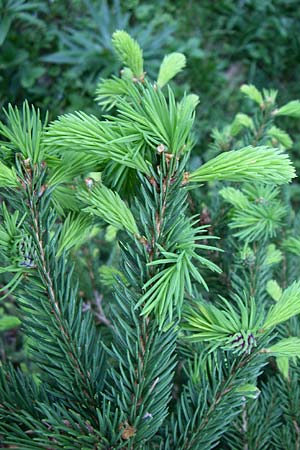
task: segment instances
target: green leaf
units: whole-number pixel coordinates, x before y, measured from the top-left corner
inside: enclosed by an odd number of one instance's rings
[[[112,38],[112,43],[115,50],[119,58],[124,65],[129,67],[132,71],[134,75],[137,79],[141,79],[144,75],[143,68],[143,53],[139,45],[125,30],[119,30],[114,32]]]
[[[247,85],[245,84],[241,86],[241,92],[245,94],[247,96],[252,100],[259,104],[260,106],[264,103],[262,95],[258,89],[253,85]]]
[[[293,100],[295,101],[291,101],[285,105],[273,112],[277,116],[287,116],[291,117],[298,118],[300,117],[300,101],[298,100]]]
[[[165,85],[181,71],[185,67],[186,63],[186,57],[181,53],[175,52],[165,56],[161,65],[158,76],[157,83],[161,88]]]
[[[279,300],[270,309],[268,313],[264,323],[263,328],[266,329],[272,328],[281,323],[287,320],[295,315],[300,313],[300,282],[295,282],[293,284],[283,291],[283,293]]]
[[[0,47],[4,42],[6,37],[10,29],[11,24],[14,18],[9,15],[5,15],[7,16],[1,17],[0,30]]]
[[[267,147],[254,147],[250,146],[234,151],[224,152],[189,174],[188,180],[191,182],[200,182],[213,180],[242,182],[245,181],[258,181],[263,183],[282,184],[290,182],[295,176],[295,171],[288,156],[280,150]]]

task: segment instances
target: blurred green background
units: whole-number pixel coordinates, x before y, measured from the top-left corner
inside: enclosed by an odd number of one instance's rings
[[[120,67],[115,61],[110,40],[112,32],[116,29],[126,29],[136,38],[144,49],[149,75],[155,74],[159,63],[165,53],[177,50],[186,54],[188,64],[187,68],[176,81],[181,90],[190,89],[200,96],[198,131],[199,137],[205,143],[213,127],[219,127],[228,122],[237,110],[240,97],[238,86],[244,83],[253,83],[259,88],[274,88],[280,91],[280,102],[299,97],[300,39],[300,9],[298,0],[189,0],[156,0],[152,1],[126,0],[38,0],[34,1],[18,0],[0,0],[0,107],[9,103],[21,104],[25,97],[43,110],[49,110],[51,119],[64,112],[79,109],[99,114],[99,109],[93,101],[95,87],[99,78],[119,71]]]

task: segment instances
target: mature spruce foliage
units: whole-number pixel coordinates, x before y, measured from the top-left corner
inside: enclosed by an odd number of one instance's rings
[[[192,130],[198,98],[191,94],[177,101],[168,82],[185,66],[185,57],[178,52],[164,57],[156,83],[146,77],[141,47],[124,31],[115,31],[112,41],[117,54],[125,66],[119,78],[101,81],[97,89],[97,102],[112,113],[101,118],[77,112],[60,117],[49,125],[41,121],[39,112],[25,103],[21,112],[10,106],[6,112],[7,122],[0,124],[1,140],[0,176],[2,219],[0,230],[1,270],[9,279],[2,291],[3,297],[12,296],[16,299],[32,367],[30,371],[2,363],[0,373],[0,442],[2,446],[19,449],[149,449],[208,450],[215,447],[233,449],[299,448],[299,413],[297,409],[300,344],[298,316],[300,312],[300,287],[294,261],[300,257],[299,221],[295,215],[287,218],[288,191],[276,186],[289,183],[296,174],[285,149],[291,145],[291,138],[273,122],[282,116],[299,117],[299,102],[292,102],[280,108],[276,107],[276,92],[260,92],[253,86],[243,86],[242,90],[258,107],[254,117],[240,113],[226,130],[215,133],[214,157],[196,169],[189,170],[189,157],[194,144]],[[115,250],[120,252],[119,268],[106,265],[99,269],[103,285],[112,287],[113,293],[104,309],[96,291],[97,313],[85,303],[78,285],[77,249],[99,232],[105,223],[116,238]],[[214,214],[215,224],[213,232],[189,207],[195,202],[207,203],[205,182],[218,183],[218,199],[208,206],[213,213],[214,202],[221,206]],[[216,235],[220,221],[224,226],[221,242]],[[275,359],[278,369],[272,371]],[[283,270],[277,269],[283,260]]]

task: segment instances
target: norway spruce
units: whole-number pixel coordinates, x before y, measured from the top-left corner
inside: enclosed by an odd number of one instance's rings
[[[295,171],[286,150],[292,139],[272,122],[284,115],[298,117],[299,101],[277,108],[275,92],[260,92],[253,86],[243,86],[242,90],[259,109],[254,118],[240,112],[219,138],[231,138],[226,152],[215,142],[213,158],[191,170],[190,157],[194,144],[193,127],[198,99],[193,93],[178,100],[168,82],[185,67],[185,56],[174,52],[163,59],[156,81],[148,78],[140,45],[123,30],[113,33],[112,41],[117,56],[124,65],[120,78],[101,80],[97,89],[97,102],[108,113],[99,118],[79,111],[61,116],[49,124],[34,107],[25,102],[21,111],[11,106],[6,110],[6,122],[0,124],[1,142],[0,182],[2,222],[0,226],[1,273],[5,273],[7,282],[0,292],[16,299],[31,368],[2,364],[0,369],[0,442],[4,447],[20,449],[115,449],[208,450],[215,447],[233,449],[299,448],[279,446],[289,441],[299,447],[298,418],[291,393],[297,388],[299,340],[300,285],[286,258],[284,279],[275,271],[285,252],[295,253],[297,234],[285,232],[285,238],[273,243],[284,226],[288,200],[281,189],[295,177]],[[200,208],[212,209],[218,202],[222,207],[215,214],[210,227],[201,220]],[[111,254],[102,266],[94,268],[98,253],[111,242]],[[86,292],[81,288],[81,272],[87,273],[94,302],[88,302]],[[262,382],[262,375],[270,360],[274,366],[274,357],[278,367],[277,374]],[[105,232],[97,245],[82,258],[80,249]],[[258,438],[263,432],[255,418],[262,416],[268,429],[267,438]],[[97,276],[107,292],[105,303],[97,288]],[[281,421],[286,421],[286,434],[272,430]],[[282,411],[276,396],[277,390],[281,391]],[[218,236],[218,224],[222,222],[224,235]],[[212,184],[215,200],[207,194]],[[196,203],[203,206],[193,212]]]

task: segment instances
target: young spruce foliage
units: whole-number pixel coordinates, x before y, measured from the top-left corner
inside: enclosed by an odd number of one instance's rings
[[[1,271],[8,281],[1,291],[3,298],[14,297],[17,301],[28,353],[34,367],[27,371],[2,363],[0,375],[0,441],[2,446],[23,450],[44,449],[114,449],[207,450],[222,444],[220,448],[279,449],[282,436],[274,435],[272,444],[260,438],[259,424],[251,419],[258,407],[267,415],[270,393],[276,383],[284,383],[283,377],[264,384],[257,380],[273,355],[282,366],[300,355],[299,326],[293,336],[286,336],[281,325],[300,313],[300,283],[293,276],[280,285],[268,276],[261,280],[268,267],[276,263],[282,254],[267,240],[274,237],[284,218],[278,186],[289,183],[296,174],[285,149],[288,135],[268,122],[278,116],[299,116],[299,101],[275,109],[275,92],[261,94],[254,86],[243,86],[243,92],[258,105],[265,121],[259,128],[257,119],[239,113],[230,129],[230,144],[226,151],[214,147],[215,156],[194,170],[189,169],[190,154],[194,144],[192,130],[198,98],[190,93],[178,101],[168,83],[185,65],[185,56],[177,52],[164,57],[156,81],[147,78],[141,47],[124,31],[115,31],[112,41],[117,55],[124,65],[120,77],[100,81],[96,94],[99,105],[109,113],[99,118],[80,112],[64,115],[48,125],[36,109],[25,102],[21,112],[9,105],[5,123],[0,123],[1,143],[0,181],[2,222],[0,228]],[[99,309],[87,308],[83,293],[78,287],[77,249],[97,234],[105,222],[117,234],[120,263],[118,268],[105,264],[98,274],[114,290],[103,307],[98,292],[94,292]],[[224,245],[200,219],[199,211],[193,214],[189,204],[206,193],[207,181],[220,190],[218,203],[225,201],[232,208],[222,220],[228,223],[228,244]],[[228,246],[244,261],[260,258],[260,266],[229,261]],[[245,420],[252,434],[245,432],[240,443],[239,430],[246,429]],[[228,279],[227,288],[222,287],[222,268]],[[283,245],[296,248],[290,235]],[[234,140],[245,129],[247,136]],[[289,388],[282,389],[288,402]]]

